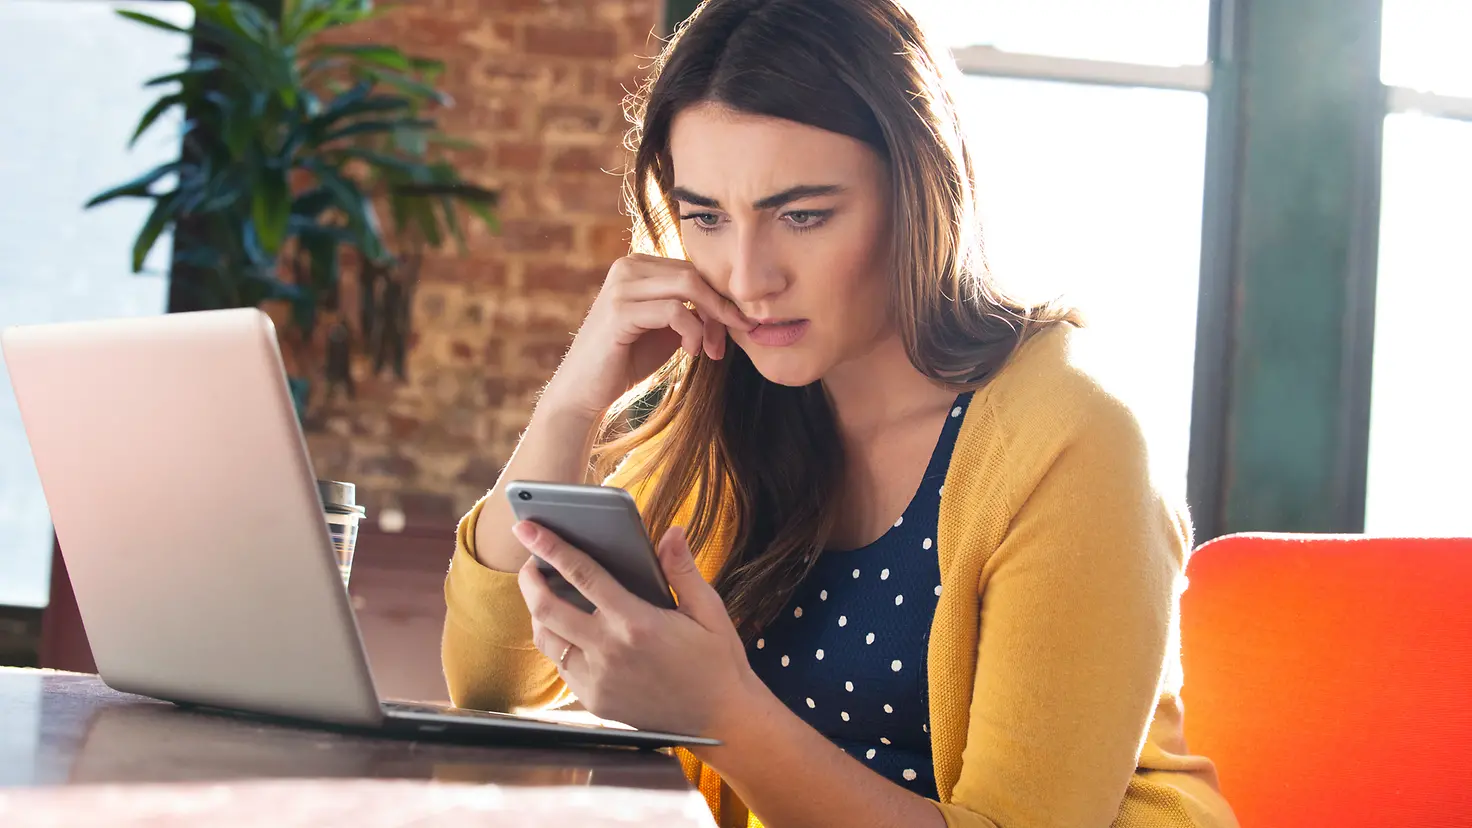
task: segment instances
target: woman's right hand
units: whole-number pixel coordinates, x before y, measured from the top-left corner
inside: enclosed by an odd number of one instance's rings
[[[616,260],[555,375],[542,395],[542,404],[594,418],[599,417],[624,393],[658,369],[681,347],[693,357],[703,353],[714,360],[725,357],[728,327],[748,331],[756,326],[729,300],[717,292],[688,261],[638,254]]]

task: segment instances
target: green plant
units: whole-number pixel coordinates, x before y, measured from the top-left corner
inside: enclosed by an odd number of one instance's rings
[[[445,69],[441,62],[412,57],[389,45],[346,45],[327,41],[323,34],[379,15],[370,0],[277,0],[270,6],[244,0],[189,0],[196,16],[192,31],[135,11],[118,13],[139,23],[193,38],[193,48],[180,70],[148,81],[167,90],[140,118],[134,141],[171,109],[183,108],[185,117],[180,157],[91,199],[88,208],[120,198],[147,198],[155,203],[132,248],[132,268],[136,273],[165,229],[180,231],[175,262],[195,274],[198,308],[254,306],[273,299],[290,303],[294,323],[309,340],[322,310],[341,313],[339,284],[345,251],[353,251],[360,262],[360,328],[368,339],[404,310],[384,301],[385,293],[403,300],[411,286],[399,283],[397,293],[380,283],[411,280],[423,247],[439,247],[452,238],[463,251],[462,208],[495,230],[494,193],[466,182],[444,154],[469,145],[440,134],[429,112],[453,104],[434,84]],[[375,199],[389,208],[392,232],[384,232],[375,209]]]

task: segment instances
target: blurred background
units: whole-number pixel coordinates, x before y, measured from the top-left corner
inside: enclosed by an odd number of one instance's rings
[[[1465,242],[1472,210],[1472,5],[1450,0],[909,0],[964,70],[963,101],[977,158],[990,263],[1007,284],[1032,297],[1062,296],[1083,309],[1099,342],[1097,370],[1134,405],[1152,439],[1152,462],[1161,486],[1189,499],[1199,541],[1246,530],[1429,535],[1472,534],[1472,348],[1459,328],[1472,298],[1472,255]],[[627,252],[628,222],[619,211],[624,101],[668,32],[696,6],[687,0],[410,0],[372,10],[355,0],[338,3],[344,22],[300,43],[347,65],[326,69],[314,100],[357,130],[352,158],[332,156],[350,186],[323,193],[344,221],[316,228],[296,172],[265,166],[290,215],[239,181],[250,222],[280,231],[246,233],[237,303],[267,305],[283,330],[283,348],[318,477],[354,482],[367,513],[351,587],[384,694],[442,699],[438,668],[439,592],[456,519],[492,484],[611,261]],[[215,248],[236,236],[150,218],[180,169],[164,172],[152,187],[89,209],[88,200],[159,165],[224,151],[234,128],[209,118],[211,44],[196,25],[201,5],[175,0],[0,0],[0,326],[206,308]],[[9,384],[0,381],[0,662],[88,669],[90,660]],[[182,96],[129,146],[155,99],[177,91]],[[256,247],[281,256],[280,274],[249,271]],[[261,21],[281,16],[281,0],[254,0]],[[364,105],[382,93],[410,103]]]

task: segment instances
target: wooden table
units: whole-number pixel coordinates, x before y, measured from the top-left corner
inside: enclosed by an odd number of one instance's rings
[[[92,675],[0,668],[0,824],[10,828],[81,825],[142,826],[289,826],[350,825],[360,828],[418,826],[669,826],[711,828],[714,824],[702,797],[688,785],[675,759],[662,753],[624,749],[585,750],[466,746],[332,733],[185,710],[166,703],[113,691]]]

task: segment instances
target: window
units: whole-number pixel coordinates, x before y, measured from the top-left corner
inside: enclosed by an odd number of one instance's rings
[[[954,47],[989,46],[1012,53],[1155,65],[1196,65],[1206,63],[1210,5],[1206,0],[970,0],[908,0],[907,6]]]
[[[1209,68],[1206,64],[1210,4],[1204,0],[1119,0],[1115,2],[988,0],[962,4],[940,0],[911,0],[911,6],[931,31],[944,32],[967,79],[962,102],[976,158],[988,258],[1005,286],[1029,299],[1057,297],[1081,310],[1089,323],[1091,368],[1132,406],[1150,440],[1152,470],[1161,488],[1184,498],[1189,446],[1200,262]]]
[[[1095,347],[1083,351],[1094,360],[1089,367],[1132,405],[1151,441],[1152,466],[1159,482],[1184,488],[1189,442],[1205,154],[1206,98],[1198,93],[1152,89],[1100,87],[976,76],[969,79],[968,99],[989,262],[1004,284],[1033,300],[1058,295],[1084,312]]]
[[[81,209],[87,198],[124,181],[177,154],[178,122],[157,124],[130,153],[126,144],[139,118],[158,93],[142,88],[143,81],[176,67],[188,45],[184,40],[117,17],[116,8],[136,8],[187,27],[193,16],[186,2],[119,3],[98,1],[0,0],[0,111],[17,114],[0,133],[0,303],[0,326],[100,317],[162,313],[165,302],[165,279],[170,243],[160,241],[143,277],[129,274],[132,241],[150,206],[145,202],[116,203],[90,212]],[[50,521],[6,372],[0,364],[0,540],[0,605],[42,607],[48,600],[52,534]]]
[[[1472,14],[1464,3],[1429,0],[1386,0],[1382,79],[1391,86],[1391,111],[1384,124],[1381,220],[1366,501],[1366,531],[1373,534],[1472,535],[1472,434],[1468,414],[1472,407],[1472,352],[1460,318],[1472,304],[1472,253],[1463,242],[1472,225],[1472,57],[1465,40]]]
[[[1472,97],[1472,5],[1463,0],[1384,0],[1381,75],[1384,84],[1450,96]]]

